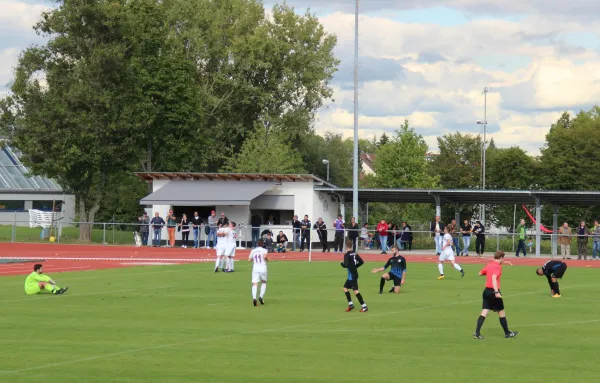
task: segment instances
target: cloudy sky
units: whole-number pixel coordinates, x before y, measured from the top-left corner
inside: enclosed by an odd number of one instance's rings
[[[448,132],[479,133],[482,129],[475,121],[483,119],[484,101],[482,90],[488,86],[488,132],[500,147],[519,145],[534,155],[538,153],[550,124],[565,110],[575,112],[600,102],[600,23],[596,21],[600,13],[596,0],[530,0],[521,2],[514,0],[362,0],[360,22],[360,135],[368,139],[387,131],[390,135],[406,119],[425,137],[432,150],[436,151],[436,137]],[[337,56],[343,61],[334,82],[335,101],[319,112],[317,127],[319,132],[330,131],[350,136],[353,128],[353,88],[354,0],[287,0],[301,14],[308,8],[318,16],[328,31],[338,36]],[[0,0],[0,91],[5,90],[20,50],[41,40],[30,29],[41,11],[48,3],[41,0]],[[274,2],[267,0],[266,4],[269,8]]]

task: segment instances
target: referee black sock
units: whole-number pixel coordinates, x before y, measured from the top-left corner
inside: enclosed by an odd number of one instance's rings
[[[359,293],[357,294],[356,295],[356,296],[358,300],[361,305],[364,305],[364,301],[361,294]]]
[[[480,334],[481,327],[482,327],[486,318],[486,317],[480,315],[477,321],[476,334]]]
[[[380,282],[380,293],[382,292],[386,281],[383,277],[381,277]]]
[[[508,324],[507,326],[507,321],[506,317],[501,317],[500,319],[500,323],[505,333],[505,334],[509,333]]]
[[[351,302],[351,295],[349,291],[346,291],[345,294],[348,302]]]

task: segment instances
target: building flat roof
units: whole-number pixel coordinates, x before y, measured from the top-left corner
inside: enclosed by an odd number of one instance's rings
[[[276,174],[254,173],[208,173],[186,172],[137,172],[135,175],[148,182],[156,180],[180,180],[197,181],[201,180],[220,181],[258,181],[281,182],[307,182],[312,181],[316,183],[324,185],[331,189],[337,189],[337,186],[313,175],[307,174]]]
[[[559,191],[525,190],[490,190],[468,189],[451,190],[433,189],[359,189],[359,201],[364,202],[425,203],[436,203],[436,198],[439,198],[441,204],[479,204],[502,205],[525,204],[535,204],[538,199],[541,205],[562,205],[591,206],[600,204],[600,191]],[[317,187],[315,191],[331,192],[342,196],[348,201],[352,201],[352,188],[337,188]]]

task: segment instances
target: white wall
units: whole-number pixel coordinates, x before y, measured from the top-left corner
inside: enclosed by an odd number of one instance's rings
[[[76,211],[75,208],[75,198],[73,195],[53,194],[19,193],[8,193],[4,194],[0,194],[0,200],[19,201],[24,201],[25,212],[0,212],[0,225],[12,224],[16,222],[16,226],[29,226],[29,213],[27,210],[32,208],[33,201],[50,201],[54,200],[59,201],[64,201],[63,205],[61,205],[61,211],[57,214],[57,218],[63,218],[59,221],[62,226],[70,226],[75,220]]]

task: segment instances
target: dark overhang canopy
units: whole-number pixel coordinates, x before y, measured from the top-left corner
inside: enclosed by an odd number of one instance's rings
[[[594,191],[561,191],[495,190],[462,189],[458,190],[416,189],[359,189],[359,202],[366,202],[424,203],[457,204],[473,204],[506,205],[520,204],[535,205],[538,201],[541,205],[578,206],[600,205],[600,192]],[[353,190],[349,188],[335,188],[317,187],[314,191],[330,192],[344,197],[346,201],[351,201]]]

